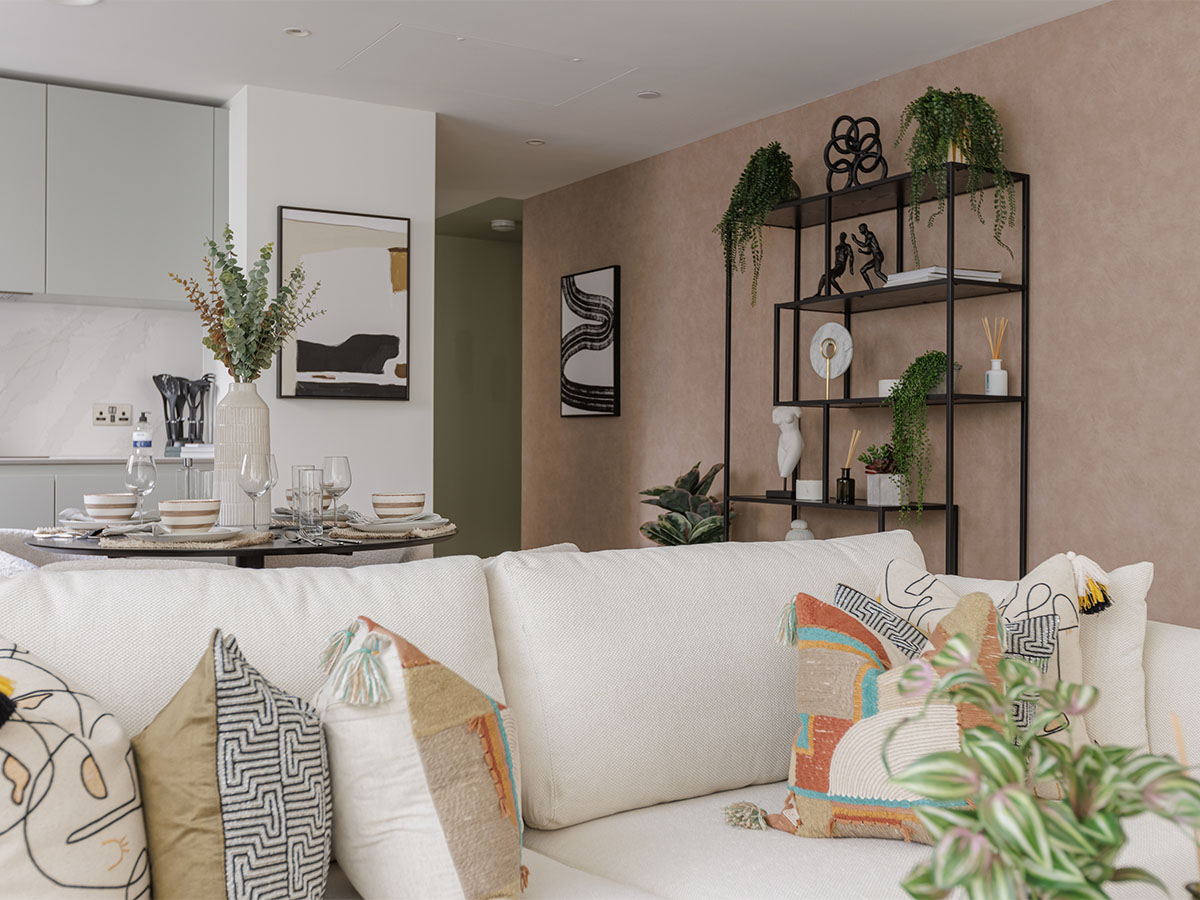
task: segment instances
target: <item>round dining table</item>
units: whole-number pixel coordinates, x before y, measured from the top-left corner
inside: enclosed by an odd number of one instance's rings
[[[263,568],[267,556],[298,556],[314,554],[331,554],[348,555],[383,550],[421,547],[445,542],[455,537],[457,532],[427,538],[365,539],[360,542],[340,541],[328,538],[317,539],[316,543],[290,541],[281,534],[282,530],[274,530],[275,538],[272,542],[234,548],[192,549],[173,549],[167,544],[161,549],[100,546],[99,539],[82,537],[69,539],[31,537],[24,542],[29,546],[41,550],[73,555],[94,555],[115,558],[195,558],[232,557],[236,566],[242,568]]]

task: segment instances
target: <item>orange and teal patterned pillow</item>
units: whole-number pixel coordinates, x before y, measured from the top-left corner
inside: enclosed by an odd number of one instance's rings
[[[519,897],[527,874],[521,863],[522,821],[515,784],[507,709],[448,668],[435,661],[405,639],[362,616],[347,629],[334,635],[323,659],[330,677],[314,701],[323,719],[329,751],[334,801],[333,848],[337,862],[361,896],[414,900],[436,897],[461,897],[465,900]]]
[[[992,723],[990,717],[974,706],[936,703],[921,711],[925,698],[900,694],[898,681],[909,659],[892,660],[881,638],[854,615],[801,592],[785,612],[780,637],[798,648],[797,709],[800,721],[789,768],[789,794],[781,813],[766,816],[767,825],[805,837],[878,837],[931,842],[914,809],[918,806],[939,804],[891,784],[882,757],[883,742],[898,723],[910,719],[888,746],[888,762],[895,772],[931,752],[958,750],[963,729]],[[986,595],[979,593],[962,598],[937,626],[920,658],[929,661],[954,634],[963,633],[979,650],[979,662],[990,681],[1001,684],[995,665],[1004,653],[994,605]]]

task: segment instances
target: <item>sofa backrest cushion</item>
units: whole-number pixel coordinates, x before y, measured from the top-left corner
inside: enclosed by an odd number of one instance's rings
[[[164,570],[38,571],[3,580],[0,584],[0,618],[5,634],[48,661],[66,676],[90,687],[99,703],[113,714],[130,735],[140,733],[185,682],[215,627],[236,638],[245,655],[266,678],[283,690],[310,701],[324,680],[319,659],[330,635],[362,614],[388,623],[487,694],[503,701],[482,564],[478,558],[463,556],[348,569],[302,568],[258,571],[228,567]]]
[[[522,804],[526,822],[538,828],[558,828],[625,810],[785,779],[796,725],[794,650],[774,643],[779,613],[799,591],[831,599],[839,581],[870,592],[890,559],[902,558],[923,566],[923,554],[907,531],[821,541],[729,544],[577,553],[522,554],[499,558],[491,579],[492,611],[507,702],[514,712],[521,743]]]

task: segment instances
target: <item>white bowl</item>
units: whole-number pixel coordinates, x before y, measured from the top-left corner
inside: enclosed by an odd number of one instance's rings
[[[221,503],[220,499],[179,499],[159,501],[158,507],[161,523],[164,529],[169,533],[200,532],[209,532],[218,520]]]
[[[424,510],[426,493],[373,493],[371,496],[373,509],[379,518],[401,518],[418,514]]]
[[[84,504],[87,514],[98,523],[112,523],[127,522],[134,514],[136,510],[136,495],[132,493],[97,493],[99,494],[84,494]]]

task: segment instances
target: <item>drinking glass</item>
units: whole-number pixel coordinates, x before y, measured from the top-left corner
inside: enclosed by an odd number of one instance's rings
[[[289,505],[290,505],[293,517],[293,526],[297,527],[301,524],[300,519],[300,507],[299,503],[300,487],[300,473],[304,470],[314,469],[316,467],[309,465],[293,465],[291,483],[292,493]]]
[[[352,478],[348,456],[326,456],[323,460],[323,488],[325,492],[332,495],[334,510],[334,527],[338,527],[338,511],[339,499],[351,486]]]
[[[157,478],[156,463],[152,456],[135,453],[129,457],[126,468],[125,483],[128,489],[135,493],[137,505],[136,509],[139,524],[144,524],[144,517],[143,500],[154,488]]]
[[[238,485],[252,501],[252,529],[258,532],[257,513],[257,502],[263,495],[268,493],[278,480],[276,461],[273,454],[246,454],[243,458],[238,477]]]
[[[310,537],[319,537],[323,532],[322,510],[323,500],[323,472],[321,468],[309,467],[299,471],[299,487],[296,496],[300,520],[300,533]]]

